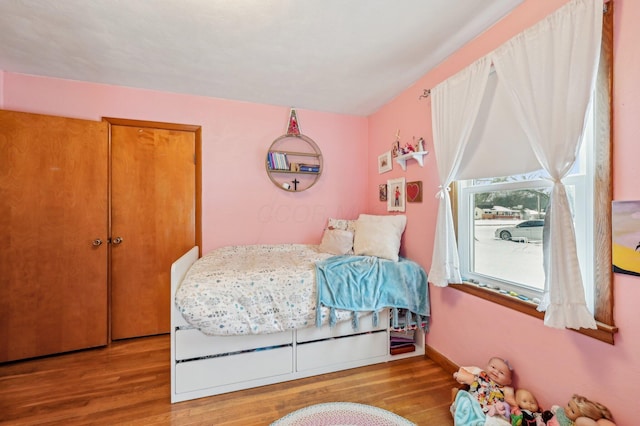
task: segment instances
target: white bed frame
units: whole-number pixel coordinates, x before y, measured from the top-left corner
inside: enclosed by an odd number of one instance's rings
[[[199,257],[198,247],[194,247],[171,265],[171,398],[172,403],[307,377],[414,356],[424,355],[424,333],[416,333],[416,351],[399,355],[389,355],[389,313],[387,309],[380,313],[378,327],[373,327],[370,314],[359,319],[359,330],[354,331],[350,321],[339,323],[333,327],[325,326],[321,328],[312,327],[265,335],[227,336],[207,336],[190,326],[175,307],[173,295],[190,267]]]

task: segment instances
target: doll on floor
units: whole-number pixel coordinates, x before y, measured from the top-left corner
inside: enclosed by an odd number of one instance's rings
[[[492,357],[484,370],[474,367],[461,367],[453,376],[458,383],[468,385],[469,389],[468,392],[475,397],[484,413],[491,416],[501,416],[508,419],[510,416],[510,406],[514,395],[513,388],[509,387],[512,380],[512,369],[506,361],[498,357]],[[454,389],[454,397],[458,390]]]
[[[608,408],[599,403],[591,401],[582,396],[574,394],[565,407],[553,406],[550,412],[553,416],[547,422],[547,426],[615,426],[612,419],[612,415]]]
[[[515,391],[515,399],[516,405],[511,408],[511,422],[512,426],[544,426],[545,422],[544,422],[540,408],[536,398],[531,392],[525,389],[519,389]]]

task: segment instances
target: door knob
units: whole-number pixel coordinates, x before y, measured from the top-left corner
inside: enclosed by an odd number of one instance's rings
[[[122,243],[123,239],[122,237],[117,237],[113,239],[113,243],[114,245],[118,245],[118,244]]]
[[[92,245],[95,247],[102,245],[102,240],[98,238],[99,239],[95,239],[92,241]]]

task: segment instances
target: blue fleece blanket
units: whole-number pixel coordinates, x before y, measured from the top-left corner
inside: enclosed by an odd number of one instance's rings
[[[486,417],[477,399],[468,392],[463,390],[457,392],[455,400],[450,409],[451,412],[454,418],[454,426],[483,426],[486,421]]]
[[[401,257],[398,262],[371,256],[335,256],[316,263],[316,275],[318,299],[317,306],[317,325],[320,326],[320,306],[330,307],[330,323],[335,324],[335,309],[353,311],[353,326],[357,329],[358,312],[373,312],[374,323],[377,323],[377,312],[384,308],[393,308],[393,326],[398,327],[398,308],[405,309],[416,317],[407,319],[415,322],[419,325],[427,324],[430,314],[427,274],[419,264]]]

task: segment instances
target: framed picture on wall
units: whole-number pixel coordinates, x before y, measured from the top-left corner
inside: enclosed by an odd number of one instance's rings
[[[379,201],[387,201],[387,185],[385,184],[380,184],[379,187]]]
[[[405,201],[406,197],[405,178],[403,177],[401,178],[391,179],[387,181],[387,211],[394,211],[405,212]]]
[[[640,276],[640,201],[625,201],[612,201],[612,262],[613,272],[631,275]]]
[[[422,181],[416,181],[412,182],[406,182],[406,196],[407,202],[422,202]]]
[[[392,170],[392,160],[391,153],[392,152],[388,151],[379,156],[378,159],[378,164],[379,174],[381,174]]]

